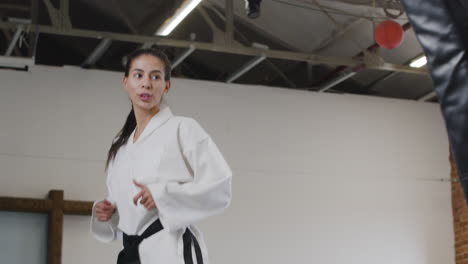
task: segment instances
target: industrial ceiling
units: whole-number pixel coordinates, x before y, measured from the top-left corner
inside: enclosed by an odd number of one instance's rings
[[[157,31],[191,0],[141,0],[137,1],[117,0],[0,0],[0,67],[26,69],[21,64],[68,65],[122,72],[126,54],[141,46],[157,46],[165,50],[173,62],[173,77],[235,83],[263,85],[316,92],[346,93],[432,102],[436,101],[431,79],[425,68],[415,68],[408,66],[411,61],[422,55],[422,50],[398,0],[344,0],[340,1],[318,0],[262,0],[259,9],[259,17],[248,18],[245,0],[202,0],[169,35],[163,36]],[[379,23],[389,19],[398,22],[404,30],[404,40],[400,46],[391,50],[384,49],[375,43],[374,32]]]

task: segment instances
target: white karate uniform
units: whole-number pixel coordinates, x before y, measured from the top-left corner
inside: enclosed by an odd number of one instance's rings
[[[196,121],[190,118],[173,116],[169,108],[165,107],[152,118],[136,142],[133,142],[135,130],[131,134],[127,143],[120,148],[114,160],[109,164],[107,178],[108,195],[107,200],[116,205],[117,210],[109,221],[101,222],[96,218],[94,207],[91,222],[91,231],[97,239],[103,242],[110,242],[117,238],[120,232],[130,235],[140,235],[152,223],[159,218],[164,229],[141,242],[139,249],[141,264],[152,264],[156,263],[175,264],[184,263],[183,254],[183,243],[182,236],[186,227],[190,229],[200,244],[204,263],[208,263],[207,250],[201,232],[192,224],[211,215],[219,213],[229,205],[231,198],[231,192],[232,172],[210,136],[204,131]],[[133,199],[141,190],[133,184],[133,180],[148,187],[156,204],[157,209],[147,210],[142,204],[134,205]]]

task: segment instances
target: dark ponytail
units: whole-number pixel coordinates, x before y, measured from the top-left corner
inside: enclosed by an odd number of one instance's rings
[[[114,139],[110,148],[108,152],[107,160],[105,168],[107,172],[107,170],[111,161],[114,160],[120,147],[127,143],[131,134],[137,125],[133,107],[128,115],[125,123],[122,129],[118,133]],[[125,76],[128,77],[131,65],[133,60],[143,55],[150,55],[159,58],[164,65],[165,79],[167,81],[169,81],[171,76],[171,64],[168,58],[164,52],[160,50],[152,48],[147,49],[138,49],[128,55],[126,64],[125,69]]]
[[[136,120],[134,112],[133,107],[132,108],[128,115],[125,123],[123,127],[118,133],[116,137],[115,137],[111,146],[109,150],[105,169],[107,171],[110,161],[114,160],[115,157],[119,148],[127,143],[130,136],[133,131],[136,127]]]

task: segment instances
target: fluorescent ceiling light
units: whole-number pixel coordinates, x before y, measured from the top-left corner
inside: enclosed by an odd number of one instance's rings
[[[176,26],[201,2],[201,0],[185,0],[183,4],[178,8],[173,16],[164,22],[164,23],[158,30],[156,34],[156,35],[165,36],[169,35]]]
[[[427,60],[426,56],[422,56],[420,57],[419,57],[415,59],[411,62],[409,66],[415,68],[419,68],[425,66],[427,64]]]

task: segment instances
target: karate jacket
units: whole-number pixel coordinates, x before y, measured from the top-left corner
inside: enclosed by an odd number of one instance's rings
[[[94,207],[91,222],[91,231],[97,240],[104,242],[109,242],[117,239],[122,232],[128,235],[140,235],[153,222],[159,218],[165,229],[144,240],[139,247],[139,253],[142,264],[164,263],[171,264],[183,264],[183,245],[182,236],[186,228],[190,229],[200,244],[204,263],[208,263],[207,249],[201,232],[193,224],[210,216],[221,212],[230,204],[231,192],[232,173],[224,158],[211,138],[196,121],[190,118],[174,116],[169,107],[165,107],[152,118],[135,143],[133,139],[135,131],[130,135],[127,143],[119,149],[114,160],[110,162],[107,172],[107,178],[106,182],[108,191],[107,199],[116,206],[117,210],[109,221],[101,222],[96,218]],[[133,180],[148,187],[158,208],[149,210],[139,203],[135,205],[132,199],[141,191],[133,182]]]

